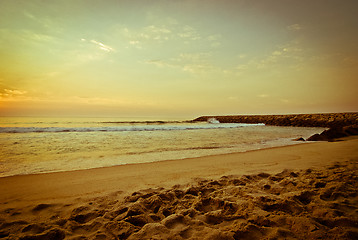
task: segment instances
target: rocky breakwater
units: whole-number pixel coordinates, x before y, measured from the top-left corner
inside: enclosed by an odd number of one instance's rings
[[[193,120],[194,122],[201,121],[206,121],[209,119],[214,118],[223,123],[264,123],[265,125],[284,126],[311,127],[324,127],[329,129],[320,134],[316,134],[306,140],[313,141],[333,141],[334,139],[354,135],[358,135],[358,112],[352,112],[350,113],[336,113],[314,114],[301,114],[279,115],[241,115],[219,116],[202,116]]]
[[[337,113],[315,114],[301,114],[279,115],[240,115],[218,116],[202,116],[195,119],[192,121],[206,121],[211,118],[215,118],[222,123],[263,123],[267,125],[284,126],[316,127],[325,127],[329,128],[334,127],[341,127],[353,125],[358,125],[358,112],[353,113]]]

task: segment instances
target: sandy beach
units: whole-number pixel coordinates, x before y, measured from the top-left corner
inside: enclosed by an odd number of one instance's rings
[[[358,235],[357,188],[358,137],[349,137],[343,141],[310,143],[248,152],[142,164],[137,164],[78,171],[19,176],[0,178],[0,238],[5,239],[306,239],[356,239]]]
[[[358,0],[272,1],[263,0],[179,1],[133,0],[129,1],[67,0],[0,0],[0,240],[100,240],[105,239],[152,240],[272,240],[287,239],[358,240],[358,23],[357,18]]]

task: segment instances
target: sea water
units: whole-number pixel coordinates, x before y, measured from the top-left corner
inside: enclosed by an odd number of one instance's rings
[[[16,175],[32,174],[95,168],[129,164],[199,157],[204,156],[247,151],[266,148],[296,144],[292,139],[300,137],[306,137],[322,131],[322,128],[287,127],[269,126],[262,124],[219,123],[214,120],[207,122],[173,121],[145,121],[141,119],[134,121],[126,119],[104,118],[11,118],[1,117],[0,122],[0,177]]]

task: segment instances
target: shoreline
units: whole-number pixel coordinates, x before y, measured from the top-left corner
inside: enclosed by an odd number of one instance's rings
[[[25,141],[16,139],[16,136],[11,136],[12,140],[5,141],[9,150],[5,148],[3,156],[4,161],[7,157],[14,160],[4,162],[3,170],[0,174],[0,178],[15,176],[40,174],[90,169],[97,168],[160,161],[175,160],[221,154],[244,152],[269,148],[276,146],[296,145],[306,141],[296,141],[301,137],[307,137],[315,133],[323,131],[324,128],[279,127],[283,136],[276,137],[272,136],[268,137],[256,137],[260,140],[254,140],[246,142],[240,139],[236,139],[235,134],[233,134],[213,140],[208,140],[201,143],[201,138],[195,132],[187,132],[195,139],[180,137],[186,141],[174,143],[174,146],[169,145],[164,147],[150,143],[145,151],[135,147],[140,142],[140,138],[134,138],[134,147],[127,147],[131,144],[125,144],[128,150],[124,150],[114,151],[116,142],[116,138],[110,139],[113,146],[107,144],[104,150],[97,148],[93,155],[86,155],[87,149],[85,144],[75,145],[82,142],[77,140],[71,145],[59,144],[51,147],[51,141],[63,136],[61,135],[44,135],[45,139],[49,136],[53,138],[52,140],[45,140],[46,146],[56,153],[53,157],[51,154],[42,154],[51,151],[45,151],[41,150],[41,142],[37,141],[34,149],[28,142],[24,146],[25,151],[21,155],[12,153],[20,152],[19,149]],[[99,132],[99,139],[110,138],[111,133],[103,133]],[[63,156],[69,159],[63,166],[57,161],[55,161]],[[62,152],[56,150],[57,145],[63,148],[68,148],[68,157],[61,153],[66,153],[63,149]],[[199,132],[207,139],[211,138],[210,132],[219,129],[215,128],[205,135],[205,131]],[[276,131],[274,126],[262,127],[266,130]],[[157,132],[154,139],[156,141],[160,140],[161,132]],[[244,127],[235,127],[234,131],[245,131]],[[171,137],[171,131],[164,132],[166,137]],[[84,136],[84,142],[89,139],[90,134]],[[40,161],[37,162],[36,154],[40,154]],[[96,146],[92,143],[91,147],[95,147],[100,146],[101,142]],[[174,136],[180,133],[177,131],[173,131]],[[288,130],[284,128],[292,129],[293,134]],[[75,136],[74,132],[67,136]],[[146,135],[150,136],[151,132],[148,132]],[[116,133],[120,136],[126,134]],[[138,136],[138,132],[132,136]],[[123,142],[127,140],[121,138]],[[91,161],[85,161],[86,158]],[[260,131],[259,127],[256,131]]]
[[[321,145],[326,147],[331,144],[340,144],[350,142],[357,142],[358,146],[358,137],[354,136],[343,138],[336,142],[316,141],[318,142],[301,142],[296,144],[251,150],[244,152],[227,153],[221,154],[203,156],[191,158],[165,160],[154,162],[134,163],[119,165],[95,168],[74,170],[68,171],[52,172],[29,174],[0,177],[0,193],[2,192],[4,186],[3,182],[17,182],[17,179],[24,179],[29,178],[44,179],[48,178],[50,179],[57,177],[62,179],[69,176],[81,177],[83,175],[89,175],[93,172],[106,173],[113,173],[117,171],[123,172],[137,168],[142,169],[148,169],[155,166],[161,166],[173,165],[177,166],[199,162],[204,162],[210,160],[224,159],[224,162],[233,163],[233,159],[243,156],[249,155],[249,159],[264,155],[268,152],[272,152],[275,154],[282,152],[286,152],[290,149],[294,150],[297,155],[300,150],[297,148],[306,146],[310,149],[314,149],[314,145],[320,146]],[[246,158],[244,157],[239,163],[245,162]],[[318,167],[323,165],[318,161]],[[216,178],[221,174],[214,174]],[[214,162],[212,162],[203,165],[209,165]],[[214,166],[221,165],[216,163],[215,162]],[[3,200],[0,194],[0,202]],[[298,165],[294,167],[297,169],[300,165]],[[332,161],[328,161],[327,163],[332,163]],[[251,164],[248,161],[246,164]],[[298,168],[302,170],[304,168]],[[280,161],[281,165],[282,161]]]
[[[98,167],[83,169],[79,169],[60,171],[41,172],[37,173],[22,174],[6,176],[0,177],[0,181],[2,179],[9,178],[38,176],[51,174],[72,173],[80,172],[85,171],[90,171],[103,170],[113,168],[123,167],[128,166],[132,166],[134,167],[140,165],[144,165],[156,163],[160,164],[161,163],[174,162],[179,161],[177,162],[188,160],[192,160],[205,158],[218,157],[216,158],[224,157],[228,155],[234,155],[247,153],[265,150],[285,148],[300,145],[312,144],[323,143],[327,141],[304,141],[296,140],[292,139],[293,144],[286,145],[280,146],[276,146],[249,150],[241,152],[222,153],[216,154],[207,155],[195,157],[187,157],[175,159],[169,159],[157,161],[149,162],[129,163],[117,165],[109,166]],[[354,139],[358,137],[354,137],[350,136],[351,137],[345,137],[337,141],[345,141]]]
[[[42,172],[36,173],[22,174],[6,176],[0,176],[0,180],[4,178],[18,177],[23,176],[30,176],[48,174],[64,173],[69,172],[74,172],[92,170],[107,168],[126,166],[132,166],[144,164],[158,163],[172,161],[180,161],[188,159],[192,159],[192,160],[200,158],[213,157],[217,157],[234,154],[238,154],[251,152],[264,150],[271,149],[282,148],[299,145],[304,144],[312,144],[322,142],[326,142],[324,141],[303,141],[292,139],[289,140],[293,143],[287,145],[268,147],[256,149],[248,150],[239,152],[223,153],[206,155],[195,157],[188,157],[162,160],[149,162],[129,163],[122,164],[110,166],[96,167],[92,168],[80,169],[69,170],[57,171]],[[355,137],[347,137],[345,139],[353,138],[352,139]]]
[[[0,230],[0,235],[12,236],[15,240],[17,236],[38,236],[53,234],[60,236],[73,238],[83,236],[95,239],[95,235],[101,234],[110,238],[109,232],[116,232],[118,238],[120,229],[127,229],[126,234],[139,237],[131,239],[145,238],[146,234],[153,234],[154,229],[148,230],[149,227],[159,227],[162,234],[177,234],[171,230],[168,218],[180,215],[179,225],[187,224],[203,234],[209,234],[211,230],[220,231],[225,235],[228,231],[223,224],[239,224],[234,220],[227,219],[222,221],[223,226],[216,224],[211,226],[207,219],[209,213],[214,215],[216,210],[195,209],[199,219],[190,218],[182,212],[173,211],[174,216],[162,210],[149,213],[145,207],[141,206],[144,215],[123,216],[119,229],[111,230],[110,225],[120,223],[107,215],[117,213],[124,206],[129,207],[147,199],[146,194],[164,200],[161,195],[169,191],[187,191],[191,188],[200,186],[208,182],[219,181],[224,178],[231,182],[240,181],[247,176],[255,176],[246,184],[253,186],[244,191],[246,195],[234,202],[241,202],[262,201],[254,196],[249,195],[250,191],[261,193],[263,186],[275,186],[273,181],[255,182],[256,176],[269,176],[275,179],[282,172],[294,172],[293,175],[303,175],[302,171],[309,169],[326,172],[330,171],[328,167],[337,163],[340,167],[355,165],[358,160],[358,137],[351,137],[335,142],[318,142],[263,149],[240,153],[235,153],[177,160],[125,165],[93,169],[41,174],[15,176],[0,178]],[[236,198],[234,192],[229,194],[232,185],[215,186],[213,194],[229,193],[219,201],[226,201]],[[127,200],[137,195],[141,196],[132,202]],[[203,201],[200,194],[193,195],[199,201]],[[302,189],[312,187],[308,183],[302,185]],[[291,181],[292,176],[285,176],[284,180]],[[282,196],[271,193],[270,198]],[[329,180],[321,179],[328,186]],[[256,212],[252,212],[250,216],[257,216]],[[276,216],[280,216],[284,213],[277,212]],[[209,195],[214,199],[219,195]],[[357,203],[352,202],[352,206],[357,207]],[[265,233],[263,229],[259,229],[259,233]],[[195,239],[194,231],[190,236]],[[227,213],[220,217],[227,218]],[[85,231],[75,230],[89,228]],[[299,190],[294,188],[292,193]],[[201,229],[204,225],[206,230]],[[254,237],[250,239],[260,239]]]
[[[358,145],[358,137],[346,137],[342,141],[332,142],[322,142],[324,141],[305,143],[300,143],[292,145],[267,148],[263,149],[251,150],[246,152],[230,153],[190,158],[171,160],[165,160],[156,162],[138,163],[96,168],[57,172],[20,175],[4,177],[0,178],[0,193],[6,192],[9,188],[4,186],[9,182],[15,182],[30,186],[33,184],[32,180],[38,179],[42,181],[42,179],[65,179],[71,177],[71,179],[80,179],[87,176],[86,180],[95,173],[99,175],[99,179],[106,178],[105,174],[117,175],[117,173],[122,174],[126,172],[130,173],[122,176],[130,175],[135,176],[147,173],[160,171],[152,169],[159,169],[162,171],[170,170],[172,173],[181,171],[186,172],[186,166],[195,167],[199,168],[203,167],[202,171],[195,175],[202,177],[219,177],[226,174],[237,175],[241,175],[259,171],[259,169],[255,170],[255,166],[247,167],[254,163],[258,163],[262,161],[267,163],[282,164],[276,168],[271,168],[261,169],[266,171],[277,172],[283,170],[283,167],[290,169],[289,161],[305,158],[305,161],[296,165],[291,165],[291,168],[298,169],[303,169],[307,167],[319,167],[333,162],[337,160],[326,160],[328,162],[314,161],[314,157],[322,158],[322,156],[316,155],[318,150],[323,147],[326,151],[324,155],[328,152],[332,153],[331,159],[342,154],[335,151],[342,151],[342,149],[331,148],[331,146],[347,145],[348,150],[350,146]],[[227,169],[220,174],[216,170],[221,168],[224,163],[224,165],[233,164],[234,167],[244,163],[246,167],[240,170],[231,168]],[[184,176],[185,180],[180,183],[188,183],[196,177]],[[209,175],[201,173],[209,167],[213,170],[213,174]],[[0,202],[4,202],[4,196],[7,194],[0,194]],[[306,150],[316,154],[313,156],[307,156]],[[43,182],[36,181],[40,185],[49,186],[49,184],[43,184]],[[266,154],[269,154],[270,160],[267,161]],[[352,149],[350,152],[358,152],[358,150]],[[199,169],[191,169],[190,172],[191,173]],[[282,157],[288,157],[292,157],[287,159],[282,159]],[[168,188],[171,181],[168,181],[169,184],[165,184]],[[279,160],[272,159],[277,156]],[[62,185],[58,181],[56,185]],[[18,181],[18,179],[25,180],[27,181]],[[139,171],[129,172],[138,169]],[[177,184],[175,181],[173,185]],[[29,186],[27,189],[31,189]],[[145,186],[140,187],[145,188]]]

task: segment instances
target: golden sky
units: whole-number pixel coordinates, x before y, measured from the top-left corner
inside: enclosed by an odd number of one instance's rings
[[[357,15],[358,1],[354,0],[203,0],[127,0],[56,0],[52,1],[34,0],[0,0],[0,116],[170,116],[195,117],[199,115],[301,113],[358,111],[358,19]]]

